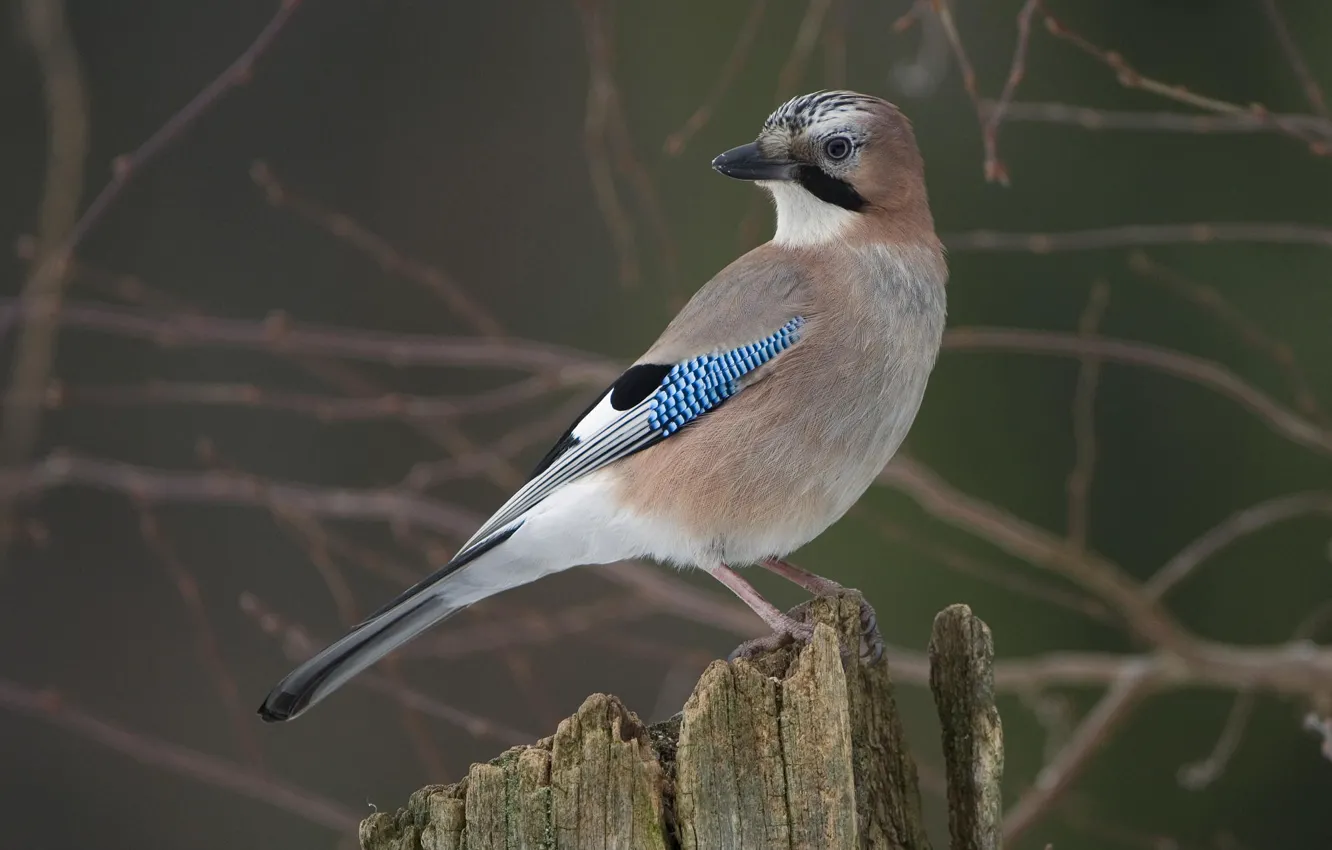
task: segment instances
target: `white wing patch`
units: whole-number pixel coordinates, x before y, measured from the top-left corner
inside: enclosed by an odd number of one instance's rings
[[[601,399],[572,429],[571,436],[581,442],[598,433],[617,418],[622,415],[623,411],[616,410],[611,403],[612,390],[607,392]]]

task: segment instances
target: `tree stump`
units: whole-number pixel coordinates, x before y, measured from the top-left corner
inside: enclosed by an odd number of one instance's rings
[[[814,638],[804,647],[787,646],[748,660],[714,662],[706,669],[679,715],[648,728],[615,697],[595,693],[547,739],[507,751],[488,764],[475,764],[461,783],[418,789],[401,811],[374,813],[360,825],[362,850],[769,850],[803,848],[822,850],[928,850],[914,762],[906,749],[887,664],[842,656],[839,646],[859,647],[859,597],[850,592],[814,600],[799,609],[815,625]],[[998,784],[1002,768],[1002,735],[993,701],[990,631],[960,604],[939,614],[931,643],[932,684],[943,725],[953,850],[998,849]]]

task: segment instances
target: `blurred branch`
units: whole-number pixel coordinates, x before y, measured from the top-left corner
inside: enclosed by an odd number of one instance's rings
[[[1320,86],[1310,70],[1284,19],[1276,0],[1262,0],[1262,5],[1290,65],[1301,85],[1313,111],[1325,119],[1329,118],[1329,111]]]
[[[942,240],[949,251],[1008,251],[1044,254],[1058,251],[1087,250],[1170,244],[1206,244],[1228,242],[1307,245],[1332,248],[1332,228],[1294,223],[1255,222],[1251,223],[1199,223],[1144,225],[1128,225],[1059,232],[1008,232],[980,230],[941,234]]]
[[[1008,570],[973,557],[957,548],[940,545],[912,532],[902,525],[885,519],[858,505],[852,508],[852,514],[864,520],[886,539],[900,543],[944,567],[1024,596],[1051,604],[1107,624],[1119,625],[1119,618],[1098,599],[1083,592],[1052,586],[1049,582],[1034,580],[1014,570]]]
[[[23,461],[29,453],[40,424],[41,406],[32,401],[45,388],[58,325],[53,319],[60,308],[62,286],[74,251],[134,176],[209,110],[226,92],[251,78],[255,62],[269,48],[302,0],[282,0],[272,18],[246,50],[133,152],[117,157],[112,164],[112,177],[77,220],[72,220],[82,188],[82,163],[86,146],[87,121],[83,87],[76,54],[64,25],[63,6],[56,0],[25,0],[30,39],[39,52],[46,75],[51,118],[51,153],[37,257],[24,288],[24,333],[14,365],[10,391],[14,394],[4,411],[4,459],[9,465]]]
[[[1006,843],[1013,844],[1041,817],[1048,812],[1068,789],[1092,757],[1109,739],[1117,728],[1129,715],[1148,690],[1150,683],[1146,671],[1127,665],[1122,674],[1074,731],[1060,752],[1040,771],[1033,786],[1026,790],[1010,810],[1003,823],[1003,836]]]
[[[512,369],[552,373],[560,382],[609,384],[622,370],[607,360],[572,349],[525,340],[390,333],[293,323],[282,313],[273,313],[263,323],[192,314],[158,315],[123,308],[88,304],[66,304],[58,316],[61,325],[144,339],[163,347],[193,347],[208,345],[294,356],[329,357],[387,363],[396,367],[435,366]],[[21,303],[0,298],[0,331],[24,315]]]
[[[1332,492],[1308,492],[1282,496],[1264,501],[1234,514],[1196,539],[1169,560],[1144,586],[1145,592],[1158,599],[1191,575],[1201,564],[1244,536],[1255,533],[1277,523],[1303,516],[1321,514],[1332,516]]]
[[[1197,639],[1176,622],[1155,600],[1144,594],[1133,580],[1116,564],[1092,553],[1073,551],[1059,538],[997,507],[956,490],[923,464],[899,454],[880,474],[878,482],[907,494],[932,516],[966,531],[1036,566],[1058,573],[1085,587],[1119,612],[1134,633],[1173,654],[1187,658],[1196,655]]]
[[[807,0],[805,12],[799,25],[789,53],[777,76],[776,91],[776,100],[781,101],[793,96],[796,88],[804,78],[809,61],[818,43],[832,4],[831,0]]]
[[[1099,382],[1100,360],[1094,355],[1086,354],[1080,359],[1078,376],[1072,408],[1072,417],[1075,448],[1075,463],[1067,479],[1067,536],[1072,547],[1080,551],[1086,549],[1089,523],[1089,494],[1095,470],[1096,456],[1094,405]],[[1085,339],[1095,334],[1106,309],[1110,290],[1104,281],[1098,281],[1093,286],[1079,324],[1079,336]]]
[[[1202,760],[1182,766],[1177,774],[1180,785],[1190,790],[1199,790],[1213,783],[1222,775],[1238,747],[1257,700],[1251,691],[1242,691],[1235,698],[1222,730],[1211,752]]]
[[[1277,131],[1273,122],[1248,112],[1214,115],[1161,110],[1114,110],[1051,102],[1013,102],[1008,104],[1003,114],[1005,121],[1044,123],[1075,126],[1088,131],[1126,131],[1219,134],[1266,133]],[[1284,126],[1297,127],[1310,136],[1317,136],[1332,144],[1332,121],[1321,117],[1300,114],[1274,113],[1270,116]],[[999,107],[995,100],[983,100],[981,104],[982,113],[988,117]]]
[[[945,335],[944,349],[952,351],[1005,351],[1074,357],[1092,355],[1109,362],[1146,367],[1203,386],[1234,401],[1263,421],[1274,431],[1293,442],[1322,454],[1332,455],[1332,431],[1306,419],[1278,403],[1219,364],[1190,355],[1147,344],[1100,337],[1086,337],[1052,332],[1001,328],[954,328]]]
[[[1233,329],[1244,343],[1270,359],[1286,376],[1298,408],[1307,416],[1322,424],[1326,423],[1313,389],[1299,365],[1294,351],[1290,345],[1269,335],[1242,310],[1232,304],[1214,287],[1197,282],[1154,260],[1141,250],[1130,252],[1128,260],[1129,269],[1145,279],[1161,285],[1205,310],[1220,322]]]
[[[561,386],[560,381],[550,374],[543,373],[470,396],[448,397],[430,397],[388,393],[373,397],[352,398],[291,392],[251,384],[159,381],[120,385],[76,385],[52,384],[42,396],[47,409],[62,409],[82,405],[106,406],[163,405],[231,406],[303,414],[325,423],[396,419],[442,420],[497,412],[540,398]]]
[[[337,357],[387,363],[397,366],[444,366],[524,369],[547,375],[562,384],[605,384],[617,377],[623,367],[608,359],[573,349],[516,339],[493,339],[376,332],[311,325],[297,325],[279,314],[259,323],[190,314],[158,315],[99,305],[70,304],[59,314],[64,325],[149,340],[161,346],[221,346],[291,355]],[[1147,367],[1205,386],[1239,403],[1288,439],[1323,453],[1332,453],[1332,432],[1297,415],[1214,362],[1143,343],[1029,330],[997,328],[953,328],[945,335],[944,348],[951,351],[1005,350],[1036,354],[1077,357],[1094,356],[1107,361]],[[0,330],[23,312],[20,303],[0,300]]]
[[[405,256],[382,237],[370,231],[346,214],[336,212],[293,192],[283,185],[265,162],[255,161],[250,170],[251,179],[263,192],[268,202],[276,208],[288,210],[340,240],[374,259],[384,271],[400,276],[435,294],[476,333],[483,336],[501,337],[506,334],[500,322],[470,295],[465,287],[436,267]]]
[[[590,67],[584,126],[584,148],[595,199],[613,242],[619,261],[619,275],[622,286],[633,287],[639,283],[641,274],[636,235],[632,220],[620,199],[610,158],[608,130],[615,105],[617,88],[613,74],[609,27],[606,21],[610,0],[576,0],[583,26],[584,40]]]
[[[0,678],[0,708],[48,723],[125,755],[144,765],[260,802],[340,833],[355,829],[359,818],[341,805],[305,789],[229,761],[136,732],[95,716],[71,704],[55,691],[36,689]]]
[[[766,11],[768,0],[751,0],[749,9],[729,55],[716,77],[712,88],[702,103],[689,117],[681,127],[669,135],[663,145],[667,155],[676,156],[680,155],[690,140],[710,119],[742,68],[746,63]]]
[[[1332,155],[1332,147],[1320,135],[1308,133],[1301,125],[1287,123],[1260,104],[1241,105],[1194,92],[1182,85],[1165,83],[1142,74],[1127,62],[1120,53],[1102,48],[1070,29],[1046,11],[1042,2],[1046,30],[1056,38],[1066,41],[1111,69],[1119,83],[1126,88],[1141,90],[1180,103],[1210,112],[1234,115],[1247,114],[1281,132],[1306,143],[1313,154],[1318,155]]]
[[[29,456],[40,430],[42,411],[40,402],[32,400],[46,384],[56,349],[57,319],[68,274],[58,257],[61,246],[75,227],[78,208],[83,190],[83,174],[88,142],[87,94],[77,50],[67,26],[63,0],[23,0],[21,6],[25,33],[41,69],[46,106],[48,147],[46,171],[29,274],[20,296],[25,307],[25,318],[14,352],[3,416],[0,420],[0,464],[7,466],[22,463]],[[10,537],[10,506],[0,501],[0,552]]]
[[[0,472],[0,496],[16,498],[74,485],[120,492],[148,503],[195,503],[245,505],[293,510],[313,516],[423,526],[463,539],[474,531],[482,519],[465,510],[406,491],[394,489],[373,489],[325,488],[265,480],[254,476],[221,471],[183,472],[157,469],[118,462],[58,453],[25,468]]]
[[[135,506],[139,514],[139,529],[144,542],[153,553],[174,585],[194,626],[198,654],[202,669],[211,677],[231,722],[237,742],[251,765],[259,771],[265,771],[265,759],[254,729],[251,712],[242,706],[235,678],[225,660],[217,636],[202,600],[198,582],[180,559],[159,525],[156,515],[148,506],[136,502]]]

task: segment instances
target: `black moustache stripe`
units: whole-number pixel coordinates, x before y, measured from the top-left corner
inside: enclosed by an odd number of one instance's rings
[[[860,211],[866,204],[865,199],[847,182],[828,174],[816,166],[810,165],[799,166],[797,179],[801,186],[821,200],[854,212]]]

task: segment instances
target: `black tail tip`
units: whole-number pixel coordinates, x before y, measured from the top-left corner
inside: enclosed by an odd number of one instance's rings
[[[289,720],[303,709],[305,701],[299,695],[275,689],[265,700],[258,710],[259,715],[263,721],[271,723],[281,722]]]

